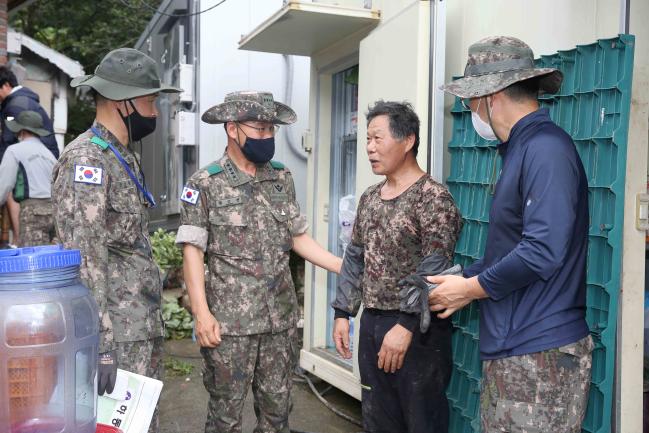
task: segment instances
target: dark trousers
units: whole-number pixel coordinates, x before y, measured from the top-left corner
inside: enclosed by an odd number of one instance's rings
[[[451,326],[450,321],[433,320],[427,333],[423,334],[417,329],[413,335],[411,344],[406,354],[403,367],[394,373],[386,373],[378,368],[378,355],[385,335],[398,321],[398,312],[367,309],[362,313],[359,340],[359,364],[362,388],[362,410],[364,429],[367,433],[448,433],[449,411],[445,390],[449,382],[452,368],[451,349]]]

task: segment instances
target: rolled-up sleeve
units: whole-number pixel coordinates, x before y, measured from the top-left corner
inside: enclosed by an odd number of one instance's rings
[[[181,200],[181,207],[180,226],[177,233],[175,242],[178,244],[190,244],[206,252],[208,240],[208,216],[207,197],[204,189],[201,189],[199,185],[195,182],[189,181],[186,186],[198,192],[198,197],[195,204]]]
[[[181,225],[178,230],[176,237],[176,244],[190,244],[196,246],[206,252],[207,247],[208,235],[208,231],[203,228],[190,225]]]

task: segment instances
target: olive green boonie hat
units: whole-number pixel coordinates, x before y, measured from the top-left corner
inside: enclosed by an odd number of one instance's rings
[[[90,87],[107,99],[119,101],[153,94],[161,92],[172,93],[177,93],[183,90],[162,84],[157,71],[157,64],[152,58],[137,50],[130,48],[119,48],[108,53],[96,68],[94,74],[74,78],[70,83],[71,87],[86,86]]]
[[[461,98],[476,98],[496,93],[513,84],[530,78],[539,77],[539,93],[556,93],[560,88],[563,77],[562,71],[551,68],[534,68],[534,54],[529,46],[517,38],[504,36],[493,36],[481,40],[471,45],[468,51],[468,59],[464,73],[464,77],[441,86],[440,89]]]
[[[258,121],[263,122],[269,122],[275,124],[293,124],[297,119],[296,113],[288,106],[274,100],[272,93],[268,92],[252,91],[237,91],[226,95],[223,103],[213,106],[204,113],[201,118],[206,123],[216,124],[230,122]]]
[[[42,116],[38,112],[27,110],[19,113],[17,117],[13,118],[11,117],[7,118],[6,123],[7,128],[14,133],[17,133],[22,130],[27,130],[41,137],[51,135],[51,132],[44,128]]]

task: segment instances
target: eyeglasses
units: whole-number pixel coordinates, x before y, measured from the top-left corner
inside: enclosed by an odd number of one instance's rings
[[[267,132],[268,133],[273,135],[276,134],[279,129],[279,125],[273,125],[266,127],[258,127],[254,126],[244,123],[240,123],[240,124],[257,131],[258,133],[263,134]]]

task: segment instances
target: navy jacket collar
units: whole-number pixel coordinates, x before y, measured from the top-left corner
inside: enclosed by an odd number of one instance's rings
[[[510,132],[509,139],[505,142],[500,143],[498,146],[498,152],[502,155],[504,155],[512,142],[516,142],[518,138],[526,128],[528,125],[539,122],[550,121],[549,110],[546,108],[541,108],[528,114],[520,119],[512,128]]]

